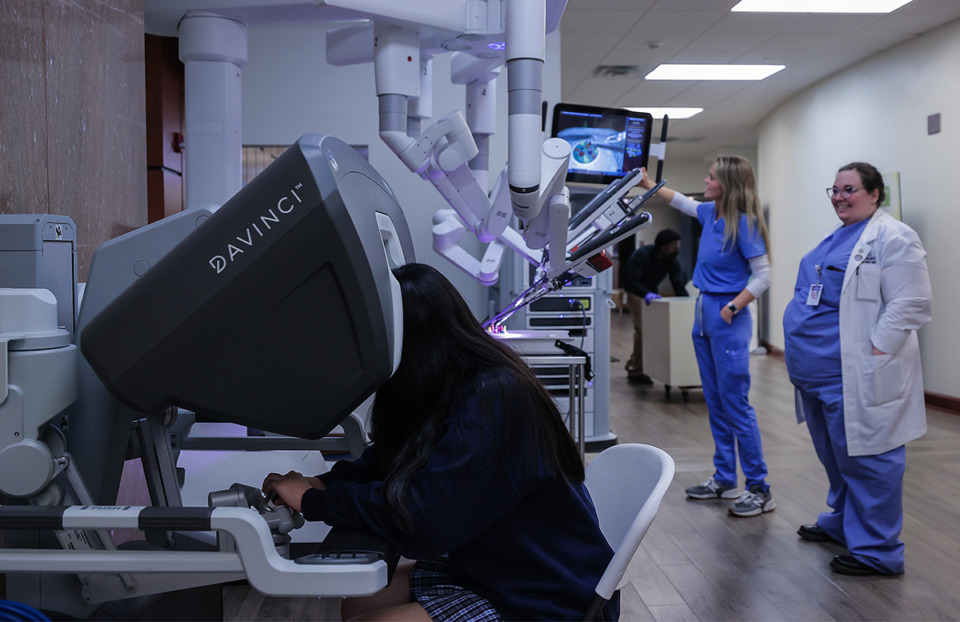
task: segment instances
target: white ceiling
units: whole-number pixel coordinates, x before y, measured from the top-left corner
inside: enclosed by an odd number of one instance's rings
[[[568,0],[561,22],[562,101],[610,107],[694,106],[706,109],[691,119],[670,121],[668,157],[711,160],[721,150],[756,145],[758,123],[782,102],[820,80],[877,53],[960,17],[960,0],[914,0],[891,14],[766,14],[729,12],[738,0]],[[146,30],[154,34],[175,35],[180,17],[188,10],[207,10],[236,17],[248,23],[307,20],[330,21],[357,19],[359,8],[376,2],[345,2],[351,9],[329,6],[322,0],[144,0]],[[762,81],[646,81],[642,78],[658,63],[700,63],[784,64],[787,68]],[[619,76],[595,75],[595,70],[600,66],[640,66],[635,73]],[[548,0],[561,7],[563,0]],[[326,0],[338,5],[342,0]]]
[[[560,25],[562,53],[562,98],[564,102],[613,107],[692,106],[705,108],[699,116],[669,122],[667,157],[710,159],[724,149],[755,145],[758,125],[777,105],[822,79],[864,59],[960,17],[960,0],[916,0],[889,14],[766,14],[729,12],[738,0],[569,0]],[[642,77],[660,63],[700,63],[784,64],[787,68],[763,81],[645,81]],[[636,73],[618,76],[595,75],[595,69],[600,66],[641,66]]]

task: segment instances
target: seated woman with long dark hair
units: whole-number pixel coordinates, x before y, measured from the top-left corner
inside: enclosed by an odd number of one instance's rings
[[[373,532],[391,542],[404,557],[417,562],[401,563],[388,587],[373,596],[344,600],[342,617],[370,620],[581,620],[594,595],[594,588],[613,554],[599,528],[596,511],[584,485],[584,467],[553,399],[515,351],[485,333],[454,286],[433,267],[411,263],[393,271],[401,286],[404,314],[402,359],[396,372],[377,392],[371,423],[372,446],[355,462],[341,461],[321,477],[269,474],[263,484],[264,492],[276,492],[282,501],[312,520]],[[618,619],[619,603],[616,598],[604,608],[604,619]]]

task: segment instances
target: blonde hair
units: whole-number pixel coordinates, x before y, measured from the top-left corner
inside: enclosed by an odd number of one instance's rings
[[[739,214],[744,213],[747,218],[748,231],[759,230],[769,255],[770,249],[769,236],[756,187],[756,178],[752,167],[746,159],[736,155],[728,156],[717,156],[714,166],[716,178],[724,192],[716,202],[717,211],[720,217],[724,218],[724,232],[723,249],[730,243],[735,243],[739,232]]]

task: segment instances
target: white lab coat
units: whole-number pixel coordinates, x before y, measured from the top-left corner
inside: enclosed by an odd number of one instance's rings
[[[931,320],[931,290],[924,249],[916,232],[884,211],[878,209],[864,229],[850,256],[844,278],[840,299],[839,318],[845,428],[849,456],[876,455],[898,447],[926,433],[926,415],[917,330]],[[872,355],[873,346],[888,354]]]

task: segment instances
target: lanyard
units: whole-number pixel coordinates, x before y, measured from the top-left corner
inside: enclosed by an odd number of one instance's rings
[[[816,283],[811,284],[805,305],[817,307],[820,303],[823,289],[823,285],[821,284],[822,266],[828,256],[833,249],[836,242],[836,236],[833,236],[827,245],[823,253],[821,261],[815,265],[817,277]],[[828,265],[827,270],[833,267]]]

